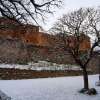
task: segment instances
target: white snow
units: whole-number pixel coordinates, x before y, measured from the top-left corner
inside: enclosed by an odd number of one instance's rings
[[[95,86],[95,82],[99,81],[98,80],[98,75],[91,75],[93,76],[89,76],[89,79],[90,87],[94,88],[92,87],[95,87],[97,89],[98,93],[97,95],[91,96],[78,93],[78,92],[83,86],[83,80],[82,76],[74,77],[68,77],[52,78],[35,79],[21,80],[0,80],[0,89],[9,96],[11,96],[12,100],[100,100],[100,87]]]
[[[33,70],[41,71],[42,70],[81,70],[79,66],[73,65],[72,65],[58,64],[45,61],[40,61],[36,63],[31,62],[26,65],[14,64],[0,64],[0,68],[13,68],[20,69]]]
[[[0,100],[11,100],[11,98],[9,97],[4,93],[0,90]]]
[[[100,51],[100,46],[96,46],[94,49],[94,51]]]

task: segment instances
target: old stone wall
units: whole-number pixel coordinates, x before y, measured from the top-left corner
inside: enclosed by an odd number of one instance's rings
[[[26,51],[24,46],[23,43],[22,44],[20,40],[16,40],[6,39],[0,38],[0,62],[3,63],[16,63],[25,62],[27,59],[27,51]]]
[[[30,45],[26,45],[19,40],[18,39],[14,40],[10,39],[0,38],[0,62],[3,63],[23,63],[23,64],[28,62],[31,61],[37,62],[37,61],[41,60],[45,61],[43,60],[59,63],[73,63],[71,64],[75,63],[73,59],[69,53],[61,49],[61,50],[56,48],[52,48],[37,46]]]
[[[93,72],[95,73],[99,73],[100,71],[100,56],[96,55],[95,54],[89,63],[88,66],[91,70],[92,69]]]
[[[52,48],[37,46],[29,45],[25,45],[19,40],[18,39],[14,40],[2,38],[0,38],[0,63],[12,63],[27,64],[27,63],[32,61],[33,62],[43,61],[47,61],[60,64],[75,64],[75,62],[73,58],[67,51],[62,48]],[[93,72],[98,73],[98,70],[100,66],[99,64],[100,62],[100,57],[99,59],[97,55],[95,55],[90,62],[88,66],[89,69],[92,69]]]

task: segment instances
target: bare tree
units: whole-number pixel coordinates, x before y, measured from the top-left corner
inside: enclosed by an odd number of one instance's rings
[[[42,18],[42,20],[44,20],[45,14],[48,13],[52,13],[53,11],[53,9],[51,8],[58,7],[61,5],[61,1],[63,0],[0,0],[0,16],[2,16],[6,17],[10,19],[12,19],[18,22],[21,22],[28,23],[28,21],[32,19],[34,22],[38,24],[37,19]]]
[[[90,33],[91,34],[95,36],[94,40],[94,44],[92,45],[99,46],[100,44],[100,26],[99,28],[100,24],[100,7],[99,7],[96,9],[92,8],[88,8],[89,15],[88,18],[89,23],[90,27],[89,29]]]
[[[63,15],[63,17],[59,19],[58,23],[60,23],[55,25],[57,26],[53,27],[54,32],[55,30],[58,31],[59,31],[60,35],[62,33],[64,34],[62,35],[66,34],[68,34],[64,37],[63,35],[63,37],[65,47],[69,48],[67,49],[68,51],[72,56],[77,64],[82,68],[83,74],[84,85],[84,89],[82,89],[83,92],[90,91],[89,86],[88,79],[88,75],[87,70],[88,64],[92,57],[93,51],[94,47],[95,49],[96,43],[91,46],[93,47],[86,48],[82,50],[81,47],[81,43],[87,38],[88,41],[89,39],[90,38],[86,35],[90,34],[90,30],[94,28],[90,28],[89,13],[90,15],[89,9],[81,8],[79,10]],[[62,26],[64,26],[64,31],[61,30],[63,30],[62,27],[58,27],[59,25]],[[67,38],[64,38],[66,37],[67,35]],[[90,42],[89,40],[88,42]],[[95,92],[95,89],[94,90]]]

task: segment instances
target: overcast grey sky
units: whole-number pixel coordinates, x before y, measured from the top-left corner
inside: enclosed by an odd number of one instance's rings
[[[46,20],[46,24],[44,24],[42,25],[45,30],[48,30],[54,23],[54,22],[64,14],[66,14],[68,12],[72,11],[76,9],[79,9],[81,7],[93,7],[100,6],[100,0],[64,0],[64,6],[63,4],[62,8],[55,10],[57,11],[53,14],[55,15],[51,15],[47,17],[49,18]]]

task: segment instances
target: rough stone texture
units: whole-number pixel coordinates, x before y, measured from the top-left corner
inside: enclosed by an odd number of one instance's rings
[[[29,44],[41,46],[47,46],[48,45],[47,38],[47,34],[43,33],[44,32],[39,32],[39,26],[31,25],[30,24],[26,25],[25,24],[21,25],[20,25],[16,22],[15,22],[12,20],[5,18],[0,18],[0,37],[6,38],[9,39],[17,39],[15,38],[19,39],[26,44]]]
[[[66,51],[58,49],[52,48],[43,48],[39,47],[41,48],[35,47],[34,48],[34,49],[32,53],[31,52],[32,56],[31,54],[32,58],[32,60],[37,62],[39,60],[44,60],[56,63],[63,63],[68,64],[68,63],[72,64],[76,63],[75,62],[71,55]]]
[[[54,47],[55,45],[55,47],[59,46],[63,46],[64,42],[65,39],[66,43],[66,45],[67,43],[70,47],[75,48],[77,43],[77,41],[76,37],[71,35],[69,36],[64,37],[64,40],[63,37],[59,35],[55,35],[45,34],[44,32],[40,32],[39,29],[39,27],[38,26],[30,25],[31,24],[27,25],[23,24],[24,25],[19,25],[19,24],[13,21],[6,18],[0,18],[0,37],[8,38],[13,39],[17,39],[15,38],[21,39],[21,42],[22,40],[25,44],[29,44],[39,46],[49,46]],[[79,36],[80,44],[79,49],[82,50],[89,50],[90,48],[90,39],[87,35],[83,34],[81,34],[80,38]]]
[[[99,73],[100,71],[100,56],[94,54],[93,58],[91,60],[88,65],[88,68],[93,69],[91,70],[95,73]]]
[[[43,61],[49,61],[51,62],[63,64],[63,63],[68,64],[75,64],[75,62],[72,56],[65,50],[61,48],[51,48],[38,46],[28,45],[24,45],[20,40],[16,39],[14,40],[10,39],[0,38],[0,62],[3,63],[13,63],[26,64],[26,63],[31,61],[36,62],[40,61],[38,60]],[[87,68],[91,69],[91,67],[93,71],[97,73],[98,73],[99,63],[99,58],[96,56],[94,56],[92,60],[90,62],[88,66],[90,66]]]
[[[27,60],[27,51],[26,51],[24,46],[21,42],[20,40],[13,40],[0,38],[0,62],[3,63],[18,63],[16,62],[20,63],[20,61],[23,62],[26,60]]]
[[[22,64],[29,62],[27,61],[32,61],[36,62],[40,60],[44,60],[53,62],[62,63],[72,63],[73,65],[74,61],[70,54],[62,49],[49,48],[45,47],[36,46],[28,45],[23,45],[25,44],[20,41],[21,40],[16,39],[14,40],[10,39],[0,38],[0,62],[3,63],[24,63]]]

